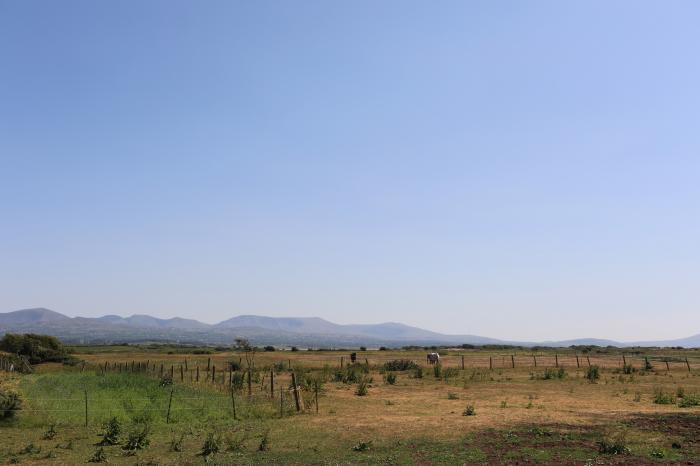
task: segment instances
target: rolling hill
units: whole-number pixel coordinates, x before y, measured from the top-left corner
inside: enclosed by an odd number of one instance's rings
[[[125,317],[110,315],[95,318],[79,317],[72,318],[46,308],[32,308],[0,314],[0,334],[8,332],[40,333],[52,335],[71,343],[168,342],[191,344],[229,345],[238,337],[244,337],[259,345],[331,347],[431,345],[492,344],[510,344],[526,346],[565,346],[578,345],[619,346],[669,346],[700,347],[700,335],[674,340],[624,343],[608,340],[590,339],[538,342],[514,342],[473,335],[447,335],[394,322],[375,324],[361,324],[341,325],[316,317],[288,317],[280,318],[251,315],[240,315],[212,325],[189,319],[178,318],[162,319],[142,314]]]

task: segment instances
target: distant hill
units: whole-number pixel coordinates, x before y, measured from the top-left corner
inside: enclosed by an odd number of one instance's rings
[[[677,340],[623,343],[592,338],[560,341],[532,342],[514,342],[473,335],[447,335],[394,322],[375,324],[358,324],[346,325],[338,324],[316,317],[292,317],[280,318],[251,315],[240,315],[212,325],[189,319],[178,318],[162,319],[142,314],[125,317],[110,315],[94,318],[78,317],[72,318],[46,308],[32,308],[0,314],[0,334],[8,332],[31,332],[49,334],[71,343],[158,342],[169,342],[195,344],[229,345],[238,337],[244,337],[259,345],[322,347],[393,346],[416,345],[420,346],[435,345],[487,344],[506,345],[567,347],[573,345],[624,346],[669,346],[700,347],[700,334]]]

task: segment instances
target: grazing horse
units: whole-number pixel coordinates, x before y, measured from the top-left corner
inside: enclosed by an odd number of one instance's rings
[[[440,362],[440,357],[438,353],[436,352],[432,352],[434,353],[428,353],[427,356],[427,362],[432,365],[433,365]]]

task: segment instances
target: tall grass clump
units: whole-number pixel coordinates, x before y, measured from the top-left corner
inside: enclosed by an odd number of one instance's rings
[[[586,379],[588,379],[590,383],[595,383],[600,377],[600,371],[599,367],[594,365],[589,367],[586,372]]]
[[[403,371],[414,370],[421,367],[412,360],[400,359],[385,362],[383,366],[383,371]]]
[[[0,419],[8,419],[14,417],[17,411],[21,409],[22,400],[18,394],[14,392],[8,391],[0,390]]]

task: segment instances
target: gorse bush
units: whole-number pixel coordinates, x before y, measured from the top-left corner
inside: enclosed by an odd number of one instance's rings
[[[630,449],[626,445],[623,437],[612,438],[608,437],[605,437],[598,442],[599,452],[604,454],[619,455],[626,454],[630,453]]]
[[[358,385],[355,393],[356,393],[357,396],[366,396],[368,393],[369,383],[369,379],[364,376],[358,381]]]
[[[34,334],[18,334],[6,333],[0,342],[0,349],[9,353],[26,356],[31,364],[36,364],[44,362],[62,362],[68,355],[62,343],[56,338],[51,336]]]
[[[682,408],[700,406],[700,395],[693,394],[693,395],[687,394],[678,401],[678,406]]]
[[[126,442],[122,449],[129,451],[140,450],[146,448],[150,443],[149,434],[150,436],[150,428],[148,424],[144,424],[141,428],[137,428],[130,433]]]
[[[566,377],[566,373],[565,369],[560,367],[561,368],[546,368],[544,372],[540,378],[543,380],[563,379]]]
[[[17,411],[21,409],[22,401],[18,393],[13,392],[0,390],[0,419],[6,419],[14,417]]]
[[[661,389],[655,390],[654,401],[655,404],[675,404],[675,398],[672,393],[665,392]]]
[[[112,417],[105,425],[104,428],[103,437],[99,445],[114,445],[118,444],[119,440],[119,436],[122,430],[120,423],[116,417]]]
[[[596,381],[600,378],[600,371],[599,367],[594,365],[589,367],[586,372],[586,378],[592,383]]]
[[[221,437],[210,431],[205,439],[202,449],[201,454],[206,457],[219,452],[221,444]]]
[[[383,366],[383,370],[388,371],[403,371],[414,370],[420,367],[414,361],[403,359],[396,359],[398,360],[393,360],[385,362]]]
[[[334,374],[334,380],[338,382],[342,382],[347,384],[358,383],[370,370],[364,365],[357,364],[353,364],[346,367],[342,369],[337,369]]]

